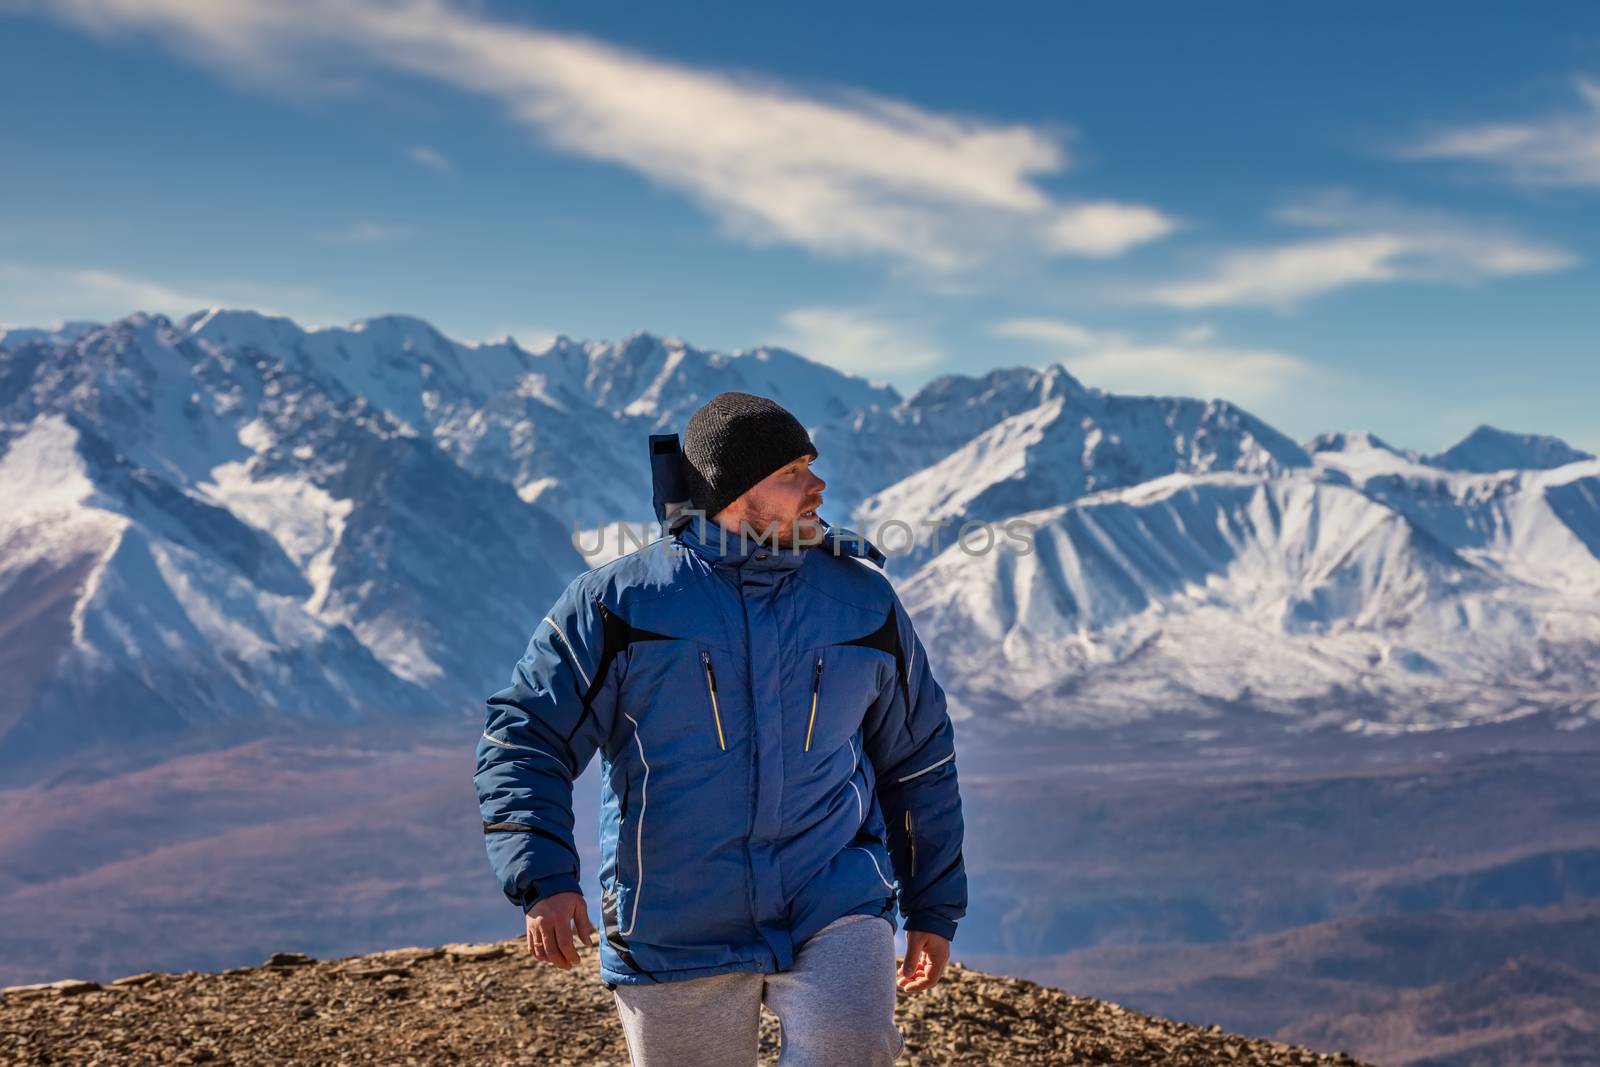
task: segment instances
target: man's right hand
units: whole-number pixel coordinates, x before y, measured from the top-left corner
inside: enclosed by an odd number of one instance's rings
[[[537,901],[533,908],[524,913],[528,951],[538,959],[568,970],[579,962],[579,952],[572,935],[574,925],[582,945],[592,947],[598,944],[595,930],[588,917],[584,899],[581,893],[569,891],[555,894]]]

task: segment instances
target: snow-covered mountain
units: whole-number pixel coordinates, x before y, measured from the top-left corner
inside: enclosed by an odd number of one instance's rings
[[[942,552],[912,551],[902,597],[941,656],[959,699],[988,714],[1055,722],[1122,724],[1179,711],[1226,719],[1267,715],[1302,729],[1327,725],[1372,732],[1485,722],[1548,711],[1568,726],[1600,721],[1600,462],[1550,439],[1479,430],[1443,457],[1487,456],[1484,440],[1520,442],[1506,457],[1578,456],[1563,465],[1464,472],[1362,432],[1322,434],[1300,450],[1242,413],[1228,414],[1222,454],[1180,452],[1185,435],[1152,433],[1141,440],[1149,480],[1106,478],[1100,490],[1080,441],[1098,429],[1096,418],[1048,452],[1042,428],[1068,424],[1049,402],[998,425],[946,459],[876,495],[860,510],[863,520],[920,510],[1003,527],[994,552],[976,535],[964,549],[948,531]],[[1200,402],[1121,398],[1155,410],[1192,411]],[[1030,552],[1015,551],[1022,526],[1031,527]],[[1108,419],[1130,441],[1126,420]]]
[[[1546,469],[1595,458],[1592,454],[1571,447],[1559,439],[1548,435],[1510,433],[1485,425],[1480,425],[1460,442],[1445,451],[1427,458],[1427,463],[1447,469],[1485,473],[1515,469]]]
[[[0,695],[0,746],[6,763],[120,735],[132,742],[197,724],[242,727],[250,720],[347,719],[379,706],[403,713],[427,710],[429,695],[383,664],[332,611],[320,615],[306,605],[318,592],[269,533],[130,464],[105,438],[70,414],[50,413],[10,434],[0,465],[0,498],[7,502],[0,523],[0,614],[6,621],[0,647],[7,683]]]
[[[1600,499],[1600,464],[1586,464],[1547,482],[1521,485],[1513,509],[1529,521],[1522,540],[1561,550],[1560,559],[1525,560],[1511,541],[1471,549],[1449,543],[1402,511],[1341,481],[1300,469],[1271,479],[1236,473],[1175,474],[1014,517],[1033,524],[1031,552],[970,555],[952,546],[910,576],[901,591],[958,690],[980,707],[1035,720],[1120,724],[1179,710],[1223,717],[1267,713],[1302,727],[1328,725],[1371,730],[1480,721],[1538,710],[1571,711],[1575,719],[1600,718],[1600,560],[1556,511],[1539,504],[1550,495],[1576,492]],[[1600,531],[1600,512],[1577,518],[1580,530]]]
[[[1050,390],[1041,381],[1042,402],[990,426],[950,453],[873,495],[855,511],[855,521],[875,531],[897,518],[917,534],[914,548],[907,544],[906,559],[916,564],[960,536],[963,522],[998,524],[1009,518],[1110,489],[1134,485],[1176,472],[1238,471],[1266,477],[1311,464],[1310,458],[1295,442],[1226,401],[1114,395],[1091,389]],[[979,537],[968,543],[972,549],[987,543]]]
[[[7,446],[0,460],[0,588],[12,625],[0,651],[23,683],[0,694],[5,757],[77,743],[199,726],[240,727],[277,718],[345,719],[366,714],[430,713],[482,696],[483,679],[503,676],[544,605],[580,562],[563,524],[501,482],[476,475],[454,462],[432,440],[287,352],[200,345],[182,326],[158,317],[135,316],[60,344],[30,343],[0,351],[0,412]]]
[[[726,387],[773,394],[814,425],[898,394],[773,348],[723,355],[641,333],[614,344],[558,340],[540,353],[510,343],[455,343],[419,319],[389,315],[338,328],[306,330],[288,319],[217,307],[181,318],[137,314],[110,324],[71,323],[54,330],[9,330],[0,342],[0,659],[12,684],[0,691],[0,763],[88,743],[205,728],[243,729],[266,722],[433,713],[473,706],[504,681],[539,617],[584,561],[572,544],[572,528],[592,518],[650,518],[647,434],[681,424],[704,399]]]
[[[570,541],[574,528],[651,519],[647,435],[678,429],[710,394],[736,388],[775,397],[813,430],[829,517],[878,540],[958,715],[1102,725],[1217,716],[1366,730],[1421,727],[1555,710],[1575,725],[1600,716],[1600,461],[1552,439],[1479,428],[1458,446],[1429,457],[1358,432],[1323,434],[1302,446],[1227,401],[1113,395],[1081,384],[1060,365],[937,378],[910,397],[774,347],[722,354],[640,332],[613,343],[559,337],[537,353],[506,342],[462,344],[405,315],[308,330],[286,319],[215,307],[175,320],[140,313],[112,323],[9,330],[0,340],[0,609],[0,763],[115,738],[468,709],[500,685],[554,594],[587,564]],[[984,552],[982,538],[955,543],[963,522],[1009,531]],[[893,518],[922,533],[911,550],[881,523]]]
[[[226,365],[242,353],[260,353],[323,383],[330,395],[363,399],[414,433],[428,437],[463,469],[512,485],[520,496],[582,526],[621,519],[651,521],[649,472],[637,462],[650,433],[680,429],[694,409],[716,392],[731,388],[773,397],[815,428],[858,408],[900,400],[894,390],[839,373],[782,349],[764,347],[728,354],[701,351],[680,340],[638,332],[618,342],[577,342],[561,335],[541,352],[527,352],[512,341],[466,345],[449,340],[420,319],[390,314],[339,328],[303,330],[287,319],[214,309],[189,316],[176,325],[179,332]]]
[[[1035,409],[1053,398],[1084,390],[1059,364],[1040,370],[1022,367],[997,369],[977,378],[950,374],[932,380],[905,402],[868,405],[824,426],[812,436],[819,452],[816,467],[828,483],[823,497],[834,514],[852,515],[869,496],[934,464],[986,430],[1009,417]]]

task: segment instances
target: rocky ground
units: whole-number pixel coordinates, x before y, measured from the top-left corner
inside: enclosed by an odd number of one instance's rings
[[[295,953],[278,953],[261,965],[220,972],[144,973],[101,984],[72,980],[0,990],[0,1062],[9,1064],[377,1063],[630,1064],[611,994],[599,982],[594,949],[570,973],[529,959],[520,940],[406,949],[321,961]],[[897,1022],[908,1043],[904,1063],[1200,1065],[1357,1065],[1343,1054],[1325,1055],[1290,1045],[1174,1023],[1017,979],[994,976],[953,963],[938,987],[921,994],[900,993]],[[762,1011],[762,1064],[775,1063],[779,1037],[776,1019]]]

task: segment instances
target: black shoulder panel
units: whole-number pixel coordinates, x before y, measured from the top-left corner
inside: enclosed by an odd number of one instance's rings
[[[567,736],[569,743],[590,710],[594,698],[603,684],[614,659],[633,642],[651,640],[678,640],[672,635],[664,634],[633,626],[624,618],[611,610],[602,602],[596,602],[603,621],[603,649],[600,662],[583,698],[584,712]]]
[[[884,622],[874,631],[856,638],[837,643],[841,645],[851,645],[872,648],[891,654],[895,657],[897,676],[904,696],[908,716],[910,711],[910,699],[906,658],[900,640],[895,606],[891,604]]]
[[[626,644],[638,641],[657,640],[681,640],[674,635],[660,633],[637,627],[629,626],[629,632]]]

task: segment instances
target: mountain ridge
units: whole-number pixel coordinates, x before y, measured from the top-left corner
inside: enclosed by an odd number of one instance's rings
[[[212,307],[176,319],[140,312],[109,324],[7,332],[0,346],[0,493],[23,504],[0,520],[0,600],[55,621],[30,633],[0,630],[0,660],[22,664],[29,683],[0,698],[0,756],[11,762],[149,728],[152,737],[230,719],[243,694],[258,693],[270,721],[438,713],[474,704],[499,685],[544,607],[594,557],[575,548],[573,531],[650,514],[645,437],[676,426],[713,391],[745,387],[779,398],[813,430],[829,518],[878,539],[959,719],[979,715],[1018,724],[1128,726],[1187,717],[1213,727],[1369,731],[1432,729],[1542,714],[1568,729],[1599,722],[1600,461],[1544,436],[1477,429],[1441,462],[1360,432],[1328,432],[1301,445],[1227,400],[1113,395],[1083,384],[1060,363],[936,377],[909,397],[772,345],[720,354],[639,330],[616,342],[555,338],[537,352],[509,340],[459,344],[415,316],[387,315],[307,331],[285,317]],[[122,709],[66,731],[38,699],[46,691],[84,707]],[[982,527],[1029,531],[1021,547],[955,536]],[[324,688],[294,689],[293,656],[309,655]],[[1499,458],[1536,465],[1488,470]],[[142,601],[106,592],[142,588]]]

